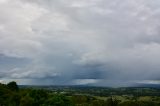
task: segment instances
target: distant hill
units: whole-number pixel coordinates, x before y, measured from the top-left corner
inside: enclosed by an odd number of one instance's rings
[[[136,84],[133,86],[138,87],[143,87],[156,88],[160,88],[160,84],[147,84],[143,83],[141,84]]]

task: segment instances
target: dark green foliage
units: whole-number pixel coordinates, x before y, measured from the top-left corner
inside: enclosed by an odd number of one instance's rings
[[[0,84],[0,106],[73,106],[72,102],[69,97],[67,97],[63,95],[58,95],[52,94],[52,92],[46,90],[38,89],[20,89],[20,91],[16,83],[17,82],[11,82],[6,85],[4,84]]]
[[[18,90],[14,91],[16,90],[12,90],[15,88],[12,89],[12,86],[8,87],[8,85],[0,84],[0,106],[4,106],[2,105],[7,106],[18,106],[19,105],[19,101],[20,97],[18,93],[16,91]]]
[[[112,97],[108,99],[105,104],[108,106],[118,106],[118,100],[117,99],[113,99]]]
[[[17,83],[14,81],[10,82],[7,84],[7,85],[10,90],[17,91],[19,90]]]
[[[33,103],[34,105],[34,101],[33,98],[32,98],[28,96],[25,96],[21,98],[20,101],[20,105],[19,106],[34,106]]]
[[[73,103],[77,104],[81,104],[87,102],[87,96],[81,95],[73,95],[72,97]]]
[[[69,100],[70,99],[62,95],[54,95],[52,96],[47,100],[45,104],[48,106],[73,106],[72,102]]]
[[[46,99],[47,97],[48,99],[48,93],[44,90],[31,90],[29,93],[29,95],[32,99],[33,97],[34,103],[33,105],[36,106],[40,106],[40,105],[45,103]]]
[[[106,106],[104,101],[102,100],[94,100],[89,104],[92,106]]]
[[[119,106],[156,106],[160,106],[160,105],[158,105],[158,104],[151,101],[145,101],[147,102],[139,101],[125,101],[127,102],[120,103]]]

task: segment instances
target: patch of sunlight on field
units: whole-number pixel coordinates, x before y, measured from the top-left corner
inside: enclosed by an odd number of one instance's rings
[[[122,102],[129,100],[125,98],[127,97],[115,95],[111,97],[114,99],[116,99],[121,101]],[[101,100],[106,100],[112,96],[107,97],[95,96],[94,97]]]
[[[138,100],[141,101],[150,101],[151,99],[151,97],[147,96],[142,96],[144,97],[139,97]]]
[[[126,101],[125,97],[121,96],[114,96],[112,97],[123,102]]]
[[[104,100],[106,100],[110,97],[105,97],[97,96],[93,96],[97,99]]]

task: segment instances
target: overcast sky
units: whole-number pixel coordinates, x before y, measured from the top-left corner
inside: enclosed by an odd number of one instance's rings
[[[131,85],[134,83],[149,83],[160,84],[160,74],[160,0],[0,0],[0,82],[5,82],[13,80],[17,81],[20,84],[50,84],[59,85],[63,84],[68,85],[95,85],[102,86]]]

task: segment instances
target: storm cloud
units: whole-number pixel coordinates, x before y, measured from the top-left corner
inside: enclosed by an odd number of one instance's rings
[[[148,83],[153,82],[159,82],[160,76],[160,19],[160,1],[158,0],[106,0],[39,0],[0,0],[0,82],[6,82],[10,80],[15,80],[22,84],[48,84],[69,85],[85,84],[109,86],[118,84],[125,85],[142,82]]]

